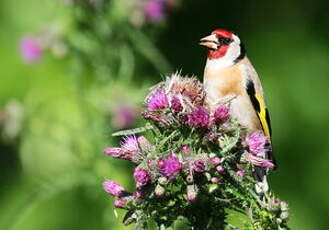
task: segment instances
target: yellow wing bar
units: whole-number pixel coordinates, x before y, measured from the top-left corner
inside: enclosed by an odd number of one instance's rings
[[[257,111],[257,114],[259,118],[264,132],[266,136],[271,136],[271,127],[269,114],[267,109],[265,106],[264,100],[263,99],[259,94],[255,94],[255,96],[259,104],[259,111]]]

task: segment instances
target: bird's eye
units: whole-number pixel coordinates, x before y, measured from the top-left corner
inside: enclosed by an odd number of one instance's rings
[[[219,42],[223,45],[229,45],[232,41],[233,43],[233,39],[231,38],[219,38]]]

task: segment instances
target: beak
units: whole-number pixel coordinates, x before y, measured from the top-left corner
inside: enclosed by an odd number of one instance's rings
[[[201,41],[198,43],[202,46],[204,46],[211,49],[216,49],[214,50],[218,49],[219,44],[220,45],[216,35],[215,34],[211,34],[213,35],[210,35],[199,40]]]

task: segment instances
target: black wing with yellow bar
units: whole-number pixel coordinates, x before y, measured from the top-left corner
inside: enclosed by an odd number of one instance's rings
[[[264,100],[263,100],[262,96],[256,93],[255,87],[253,82],[251,81],[253,80],[248,80],[246,88],[248,94],[252,104],[260,121],[262,127],[265,134],[266,135],[270,137],[271,137],[271,127],[269,114],[268,110],[265,106]]]

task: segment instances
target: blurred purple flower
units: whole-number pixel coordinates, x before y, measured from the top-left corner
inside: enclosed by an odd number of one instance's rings
[[[134,122],[135,122],[137,117],[136,114],[136,109],[132,107],[126,106],[125,106],[118,108],[118,109],[114,114],[113,121],[112,119],[112,124],[119,129],[123,129],[126,128],[131,127]]]
[[[35,62],[39,61],[42,55],[42,49],[41,45],[37,40],[36,38],[29,36],[27,36],[23,38],[20,45],[20,49],[21,55],[24,60],[28,62]]]
[[[249,152],[257,156],[262,155],[269,150],[267,146],[266,148],[266,143],[268,139],[261,131],[256,131],[246,137],[246,142],[249,148]]]
[[[213,183],[217,183],[221,180],[217,177],[213,177],[212,179],[211,177],[211,182]]]
[[[211,164],[214,166],[216,166],[220,164],[221,163],[221,159],[218,157],[214,157],[210,159]]]
[[[161,167],[161,171],[163,175],[170,179],[173,179],[175,175],[179,174],[182,168],[182,164],[180,163],[178,158],[172,154],[170,155],[169,155],[167,159],[163,161],[163,166]],[[158,164],[159,166],[159,163]]]
[[[159,88],[157,89],[155,89],[147,99],[147,103],[148,109],[153,111],[154,110],[161,110],[167,108],[169,105],[168,99],[166,94],[165,93],[163,89]]]
[[[105,191],[109,194],[113,196],[120,197],[118,196],[124,195],[122,194],[126,191],[125,190],[122,186],[115,182],[110,180],[107,180],[103,182],[103,187]]]
[[[134,172],[134,178],[136,182],[137,186],[137,187],[141,187],[146,185],[150,180],[150,174],[148,170],[140,169],[141,168],[136,168]]]
[[[165,2],[162,0],[148,0],[145,6],[144,7],[144,12],[146,19],[152,22],[156,22],[160,21],[164,18],[165,14]]]
[[[243,177],[245,173],[245,171],[243,170],[240,170],[236,171],[236,174],[241,177]]]
[[[190,114],[188,116],[187,124],[192,125],[198,127],[205,127],[209,125],[210,123],[210,117],[209,113],[207,109],[203,107],[200,107],[196,109]]]
[[[220,123],[224,123],[228,119],[230,115],[229,113],[229,109],[226,105],[222,105],[218,107],[215,111],[214,116],[215,122]]]
[[[189,154],[190,152],[190,147],[186,145],[185,145],[181,147],[181,151],[186,154]]]

